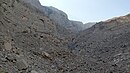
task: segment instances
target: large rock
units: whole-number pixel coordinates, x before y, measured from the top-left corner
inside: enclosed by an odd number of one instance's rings
[[[20,70],[25,70],[29,67],[28,66],[27,62],[23,59],[19,60],[16,62],[17,69],[18,68]]]
[[[32,69],[31,73],[39,73],[37,71],[33,70]]]
[[[5,42],[4,45],[6,50],[11,50],[12,48],[12,46],[10,42]]]

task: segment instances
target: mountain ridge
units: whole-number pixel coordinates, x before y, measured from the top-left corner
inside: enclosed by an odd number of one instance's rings
[[[31,4],[34,6],[39,10],[44,13],[44,15],[49,17],[50,19],[54,21],[59,25],[63,26],[64,27],[70,31],[70,33],[78,33],[78,32],[83,30],[89,27],[91,26],[83,26],[83,25],[84,24],[79,21],[69,20],[67,14],[64,12],[54,7],[50,6],[43,6],[39,3],[36,2],[32,3],[30,2],[32,1],[28,2],[26,2]],[[38,4],[33,4],[36,3]],[[85,28],[83,27],[87,27]],[[74,23],[76,24],[73,24]]]

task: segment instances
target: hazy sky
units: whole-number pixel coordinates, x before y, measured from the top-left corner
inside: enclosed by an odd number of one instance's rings
[[[57,8],[63,11],[68,14],[69,19],[74,20],[76,20],[81,21],[85,23],[86,22],[96,22],[105,20],[115,17],[125,15],[130,13],[130,0],[40,0],[42,5],[47,6],[52,6]]]

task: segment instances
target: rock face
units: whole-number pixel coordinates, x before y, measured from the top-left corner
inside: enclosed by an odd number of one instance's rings
[[[129,56],[130,48],[130,15],[109,20],[104,22],[100,22],[88,29],[83,31],[82,32],[81,29],[82,22],[72,21],[68,20],[67,15],[60,11],[52,7],[47,8],[43,6],[41,6],[38,0],[0,0],[0,73],[129,73],[130,59],[130,54]],[[64,20],[66,20],[66,22],[60,21],[52,16],[54,15]],[[79,32],[80,30],[81,32],[77,34],[72,35],[76,37],[71,37],[70,33],[75,33]],[[61,13],[61,17],[57,15]],[[66,25],[64,24],[67,23]]]
[[[83,30],[83,26],[82,28],[83,24],[84,23],[77,21],[69,20],[67,14],[62,11],[57,9],[53,7],[44,7],[46,6],[43,7],[45,14],[46,15],[50,18],[50,19],[54,21],[58,24],[64,27],[70,31],[70,33],[78,33],[78,32]]]
[[[38,11],[43,12],[41,13],[48,17],[53,21],[57,23],[55,24],[59,24],[57,25],[66,28],[63,30],[68,29],[65,31],[69,30],[69,33],[78,33],[78,32],[91,27],[91,26],[95,24],[96,23],[88,23],[84,25],[82,22],[78,21],[69,20],[67,14],[60,10],[51,6],[50,7],[44,6],[41,5],[39,1],[40,0],[23,0],[25,3],[31,5],[31,9],[33,5],[34,8],[32,9],[36,8],[36,10],[40,10]]]
[[[83,30],[84,28],[83,27],[83,23],[78,21],[69,20],[67,14],[60,10],[51,6],[50,7],[44,6],[41,5],[38,0],[33,0],[35,1],[31,0],[26,1],[28,0],[24,0],[22,1],[30,7],[31,4],[31,8],[34,9],[34,8],[39,11],[43,13],[41,14],[43,14],[48,17],[50,18],[48,19],[50,19],[58,25],[56,26],[64,27],[65,29],[64,28],[65,31],[69,30],[69,33],[72,33],[70,34],[74,33],[78,33],[78,32]],[[62,31],[64,30],[59,30]],[[65,30],[66,29],[68,30]]]

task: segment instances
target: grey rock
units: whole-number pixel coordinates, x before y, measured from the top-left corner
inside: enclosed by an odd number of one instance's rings
[[[39,70],[39,73],[47,73],[42,70]]]
[[[7,59],[3,58],[1,58],[2,63],[3,62],[7,62]]]
[[[16,56],[13,54],[8,54],[5,58],[7,61],[15,63],[16,61]]]
[[[6,50],[11,50],[12,48],[12,47],[11,43],[7,42],[5,43],[4,44]]]
[[[23,59],[22,59],[16,62],[17,69],[18,68],[20,70],[27,69],[28,65],[26,61]]]
[[[32,69],[31,73],[39,73],[37,71],[33,70]]]

